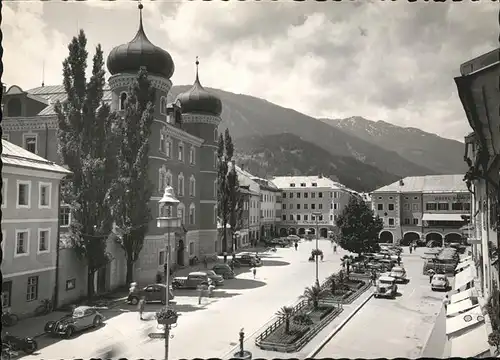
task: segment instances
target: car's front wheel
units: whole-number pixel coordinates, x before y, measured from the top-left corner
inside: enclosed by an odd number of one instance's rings
[[[101,326],[102,324],[102,318],[100,316],[96,316],[93,321],[93,326],[96,327],[96,328]]]
[[[139,301],[139,298],[134,296],[135,297],[131,297],[130,299],[130,303],[133,305],[137,305]]]
[[[51,321],[51,322],[46,323],[44,327],[44,331],[47,333],[51,331],[55,323],[56,322]]]
[[[73,336],[74,332],[74,328],[70,326],[66,329],[66,330],[64,335],[66,339],[69,339]]]

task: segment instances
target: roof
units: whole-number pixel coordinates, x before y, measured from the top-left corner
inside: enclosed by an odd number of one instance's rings
[[[275,192],[279,192],[281,191],[274,183],[269,180],[257,177],[253,177],[252,180],[256,182],[260,185],[261,190],[265,190]]]
[[[334,181],[327,177],[321,176],[276,176],[278,177],[273,177],[272,181],[278,188],[283,189],[288,189],[293,188],[297,189],[304,188],[319,188],[342,189],[348,189],[340,183]],[[313,186],[314,183],[317,186]],[[290,184],[294,184],[293,186]],[[304,184],[304,186],[301,185]]]
[[[71,174],[71,172],[63,167],[41,157],[16,145],[15,145],[4,139],[2,139],[3,150],[1,156],[4,166],[22,167],[36,170],[59,173],[62,174]]]
[[[449,214],[443,213],[438,213],[440,214],[434,213],[424,213],[422,217],[422,221],[464,221],[463,217],[462,219],[462,214],[458,214],[448,213]]]
[[[373,193],[389,192],[392,193],[406,193],[411,192],[430,193],[437,192],[435,193],[452,192],[464,192],[468,193],[468,190],[464,181],[463,180],[464,174],[456,174],[454,175],[433,175],[423,176],[407,177],[401,180],[373,191]]]

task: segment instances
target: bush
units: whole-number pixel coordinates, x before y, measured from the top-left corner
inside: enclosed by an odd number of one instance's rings
[[[493,332],[489,334],[488,338],[488,342],[490,346],[495,346],[498,352],[500,345],[500,332],[494,330]]]
[[[319,256],[323,255],[323,254],[322,250],[318,249],[313,249],[311,252],[311,256]]]
[[[312,325],[313,323],[313,321],[309,315],[305,314],[298,314],[293,317],[293,322],[300,325]]]
[[[321,320],[323,319],[331,313],[334,309],[334,307],[330,307],[326,308],[324,312],[321,314],[320,319]]]

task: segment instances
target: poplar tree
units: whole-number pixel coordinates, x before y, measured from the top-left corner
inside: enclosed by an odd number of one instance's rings
[[[227,255],[228,247],[226,227],[227,225],[229,214],[229,199],[227,191],[228,158],[226,153],[226,149],[224,136],[220,134],[218,142],[217,159],[217,183],[218,187],[217,196],[217,205],[218,215],[222,222],[222,227],[223,231],[222,238],[222,250],[224,254],[224,262],[227,262]],[[226,129],[226,138],[228,137],[229,133],[228,129]]]
[[[228,194],[228,203],[229,223],[231,227],[233,236],[232,241],[236,250],[236,245],[235,238],[236,232],[240,230],[242,226],[243,201],[243,197],[240,191],[240,187],[239,183],[238,176],[234,162],[232,162],[231,170],[228,172],[227,179],[227,186],[226,190]]]
[[[70,241],[78,256],[86,261],[87,269],[87,295],[90,299],[94,293],[94,283],[95,273],[109,263],[110,257],[106,250],[106,242],[112,227],[112,220],[109,203],[109,193],[116,169],[111,128],[113,120],[109,106],[102,101],[105,78],[103,55],[100,45],[97,45],[93,59],[92,74],[87,83],[86,74],[88,53],[86,49],[87,39],[82,29],[77,36],[73,38],[68,47],[69,55],[63,62],[63,84],[68,99],[56,103],[55,108],[58,120],[58,152],[63,162],[72,173],[70,181],[64,181],[61,186],[63,201],[71,207],[72,219],[69,230]]]
[[[116,180],[111,194],[112,202],[112,213],[118,233],[116,240],[125,252],[126,264],[126,284],[132,283],[133,278],[134,264],[138,259],[143,246],[149,223],[152,218],[149,203],[153,191],[153,187],[148,175],[150,139],[151,129],[154,119],[154,103],[155,95],[146,70],[141,68],[135,81],[130,85],[123,114],[115,117],[113,127],[114,137],[116,141],[117,152],[116,156],[117,162]]]

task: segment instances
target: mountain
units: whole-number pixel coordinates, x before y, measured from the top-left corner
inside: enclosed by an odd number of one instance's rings
[[[259,135],[238,138],[238,145],[235,152],[235,157],[237,164],[254,175],[265,178],[270,176],[289,175],[315,175],[322,174],[357,191],[369,191],[398,180],[398,176],[385,172],[375,167],[361,162],[352,157],[333,155],[322,148],[295,135],[290,133],[263,136]]]
[[[394,151],[388,150],[335,127],[291,109],[281,107],[262,99],[246,95],[232,93],[215,89],[208,89],[222,99],[223,107],[221,130],[228,126],[237,149],[241,146],[240,139],[255,135],[262,136],[290,133],[299,137],[305,142],[309,142],[325,150],[329,156],[348,157],[353,158],[366,165],[380,169],[384,173],[394,174],[400,177],[435,174],[434,170],[422,165],[418,165],[402,157]],[[174,86],[171,91],[171,100],[181,92],[186,91],[190,86]],[[318,161],[314,157],[310,156],[311,161]],[[370,172],[363,175],[369,177]]]
[[[319,119],[323,122],[359,138],[390,151],[398,153],[401,157],[418,165],[428,167],[438,173],[445,174],[450,174],[465,173],[466,169],[466,165],[461,155],[464,150],[464,144],[456,140],[446,139],[434,134],[428,133],[416,128],[408,127],[401,127],[382,121],[372,121],[359,117],[352,117],[344,119]]]

